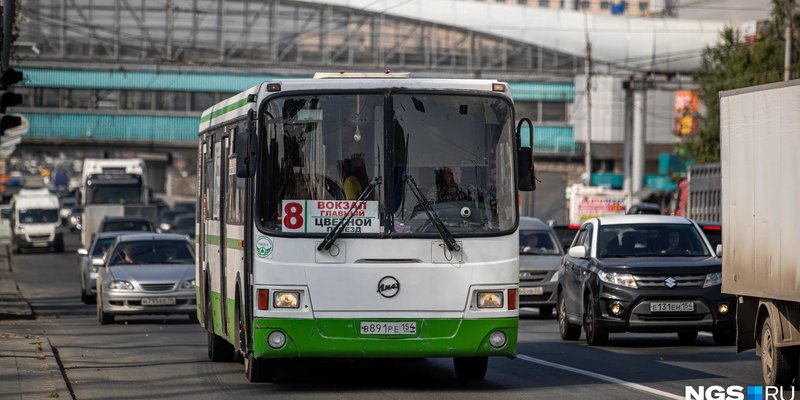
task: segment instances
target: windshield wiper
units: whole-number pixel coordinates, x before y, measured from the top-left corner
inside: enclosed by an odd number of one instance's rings
[[[345,215],[334,227],[326,236],[317,248],[318,251],[327,250],[332,246],[347,224],[359,209],[358,204],[370,195],[373,191],[375,187],[381,183],[381,177],[378,176],[371,179],[366,187],[354,202],[356,202],[358,206],[349,208]]]
[[[411,175],[406,175],[404,179],[410,186],[412,192],[426,213],[429,219],[435,226],[445,244],[450,251],[460,251],[461,249],[449,230],[427,200],[422,194],[420,189]]]

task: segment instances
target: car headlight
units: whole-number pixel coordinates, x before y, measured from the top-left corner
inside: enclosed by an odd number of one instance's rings
[[[550,282],[557,282],[559,279],[560,271],[558,270],[556,270],[549,281]]]
[[[108,289],[117,290],[134,290],[134,287],[131,282],[120,280],[114,280],[107,285]]]
[[[273,296],[274,308],[299,308],[299,301],[300,293],[296,291],[276,291]]]
[[[181,286],[182,289],[191,289],[195,288],[195,279],[189,279],[191,280],[184,281]]]
[[[633,288],[639,288],[636,282],[631,274],[624,273],[608,272],[601,271],[597,273],[600,280],[606,283]]]
[[[162,231],[169,231],[171,227],[170,224],[166,223],[161,223],[159,227]]]
[[[722,283],[722,277],[721,272],[714,272],[716,273],[711,273],[707,274],[703,285],[703,288],[707,288],[712,286],[719,285]]]
[[[503,291],[488,291],[486,292],[477,292],[477,308],[503,308]]]

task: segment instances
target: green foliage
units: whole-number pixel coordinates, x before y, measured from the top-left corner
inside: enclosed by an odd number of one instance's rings
[[[726,27],[720,34],[720,42],[715,46],[706,48],[703,53],[701,66],[694,77],[699,86],[699,98],[705,109],[699,120],[699,130],[696,136],[682,145],[678,153],[684,152],[698,163],[718,162],[720,157],[719,92],[740,88],[781,81],[783,77],[784,50],[783,31],[784,23],[779,22],[785,15],[785,0],[773,0],[774,11],[770,25],[759,39],[753,43],[743,43],[739,41],[739,32],[731,27]],[[794,34],[793,59],[793,77],[797,76],[798,66],[797,62],[800,49],[797,45],[798,28]]]

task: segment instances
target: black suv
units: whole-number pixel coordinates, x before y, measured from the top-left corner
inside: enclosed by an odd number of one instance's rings
[[[700,228],[691,220],[681,217],[650,215],[625,215],[604,217],[588,220],[581,227],[559,268],[558,299],[558,320],[561,337],[565,340],[579,340],[583,328],[589,345],[605,345],[612,332],[644,332],[655,333],[676,332],[683,342],[693,342],[700,331],[711,331],[716,345],[732,345],[735,340],[735,297],[721,293],[721,261],[703,238]]]

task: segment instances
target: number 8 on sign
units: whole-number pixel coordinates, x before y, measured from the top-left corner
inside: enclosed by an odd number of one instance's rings
[[[282,219],[283,231],[304,231],[304,224],[305,222],[303,217],[304,213],[304,206],[302,202],[294,201],[288,201],[284,200],[283,205],[283,214]]]

